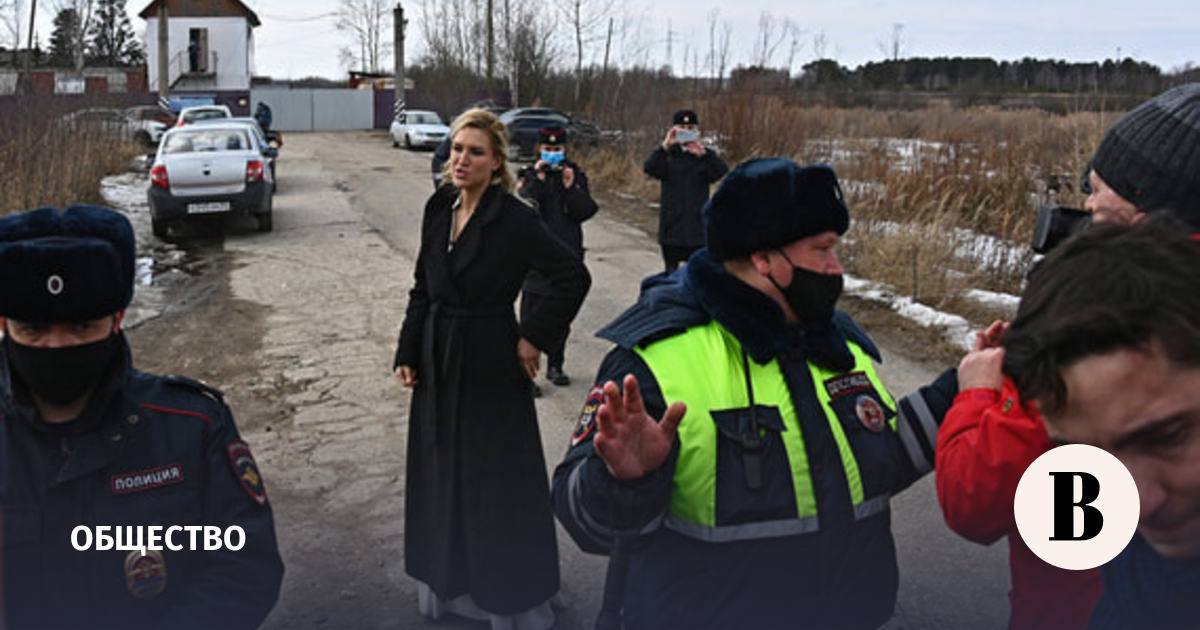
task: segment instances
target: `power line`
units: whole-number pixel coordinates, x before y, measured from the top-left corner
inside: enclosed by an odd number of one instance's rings
[[[260,14],[262,17],[277,21],[288,22],[307,22],[323,20],[338,16],[336,11],[312,16],[298,17],[290,17],[268,14]]]

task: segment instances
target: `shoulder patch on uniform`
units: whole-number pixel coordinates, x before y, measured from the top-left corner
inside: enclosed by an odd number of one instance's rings
[[[585,440],[594,431],[599,408],[603,401],[603,388],[597,384],[590,389],[572,437],[571,446],[576,446]]]
[[[265,486],[260,473],[247,443],[241,440],[237,440],[228,444],[227,449],[228,456],[235,475],[248,495],[260,505],[265,505],[267,501]]]
[[[220,390],[197,380],[182,376],[176,375],[163,375],[164,381],[172,385],[191,389],[209,397],[220,403],[224,404],[223,394]]]
[[[830,399],[838,398],[843,395],[866,390],[872,388],[870,380],[866,373],[861,371],[841,375],[825,380],[823,384]]]

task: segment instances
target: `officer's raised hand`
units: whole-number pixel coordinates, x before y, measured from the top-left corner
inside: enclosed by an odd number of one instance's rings
[[[604,383],[604,402],[598,410],[597,419],[599,431],[593,442],[594,448],[604,461],[610,473],[616,478],[622,480],[631,480],[639,478],[661,466],[669,454],[680,422],[686,411],[686,404],[677,401],[669,407],[661,421],[657,421],[646,412],[637,381],[633,374],[627,374],[623,382],[623,393],[612,380]]]
[[[574,182],[575,172],[570,166],[565,166],[562,171],[561,175],[564,188],[571,188]]]

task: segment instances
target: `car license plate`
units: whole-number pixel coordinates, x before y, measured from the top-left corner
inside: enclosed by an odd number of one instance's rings
[[[189,214],[196,214],[211,213],[229,211],[231,207],[230,202],[225,201],[223,202],[213,202],[191,203],[186,207]]]

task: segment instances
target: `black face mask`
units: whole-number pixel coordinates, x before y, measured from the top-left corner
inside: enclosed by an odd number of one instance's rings
[[[792,279],[787,287],[780,286],[769,274],[768,278],[783,295],[788,304],[802,323],[827,323],[831,321],[835,305],[843,290],[843,276],[839,274],[821,274],[795,265],[781,249],[777,251],[792,265]]]
[[[7,334],[3,341],[4,349],[13,372],[33,394],[48,403],[55,405],[64,405],[77,401],[100,382],[118,350],[120,337],[114,332],[104,339],[86,344],[54,348],[45,348],[25,345],[15,342]]]

